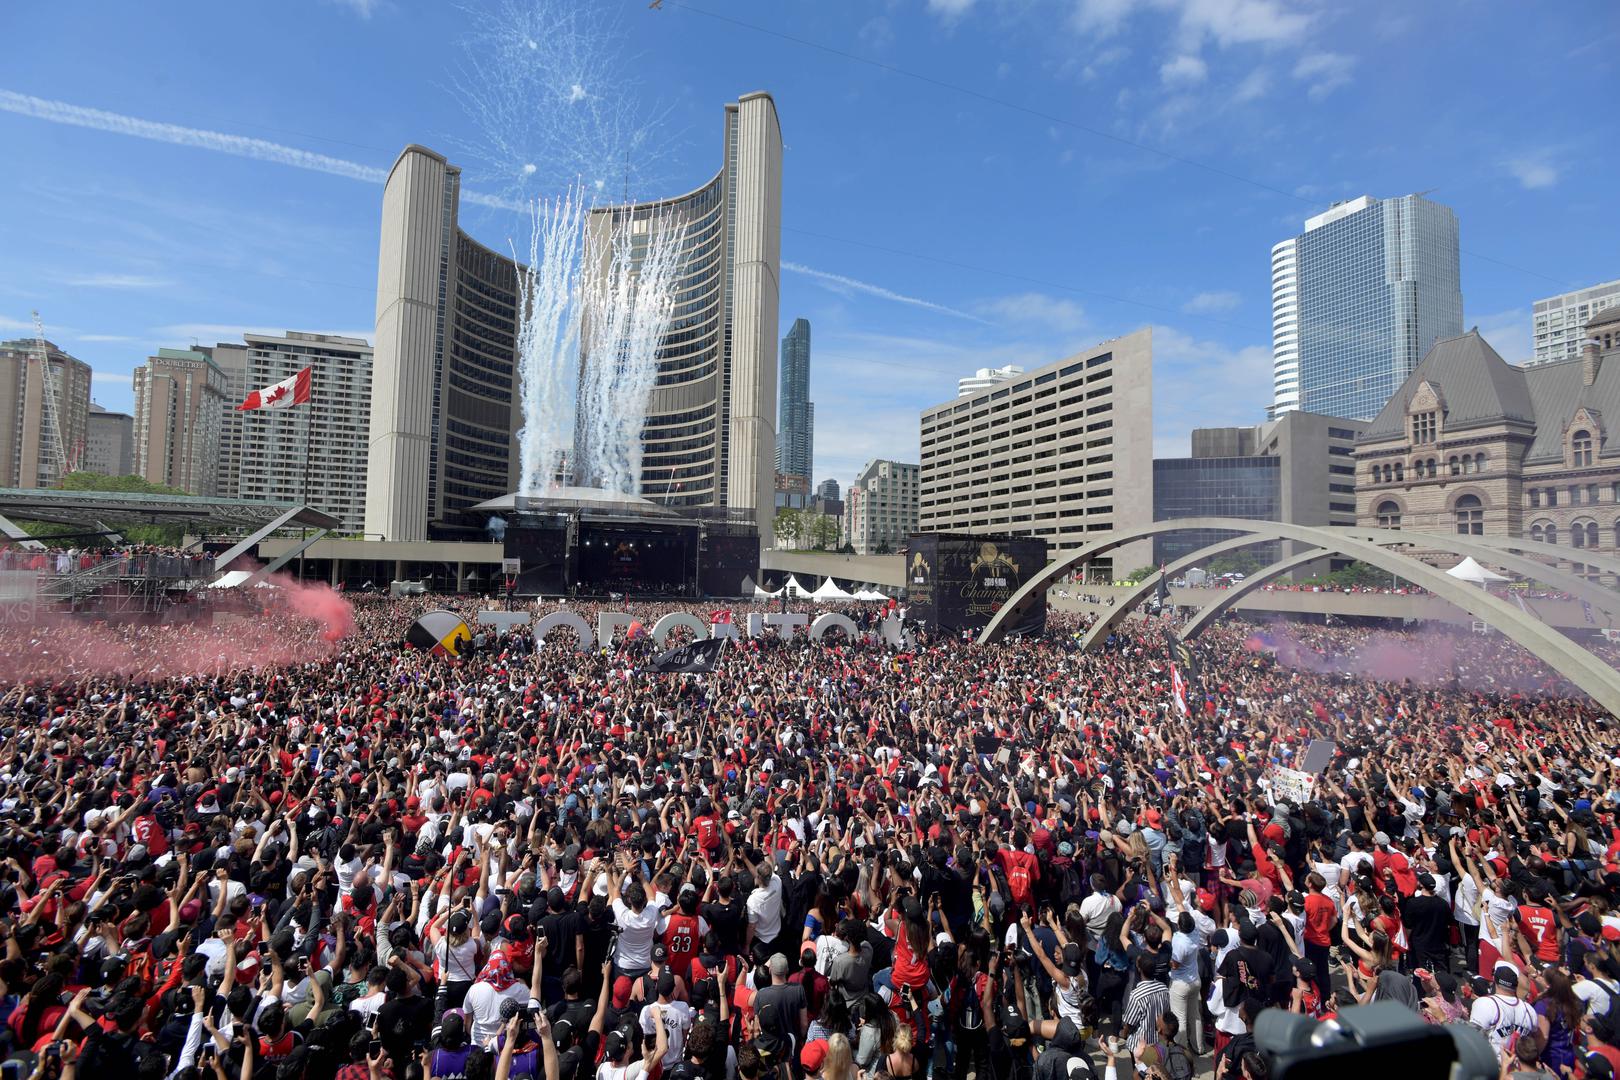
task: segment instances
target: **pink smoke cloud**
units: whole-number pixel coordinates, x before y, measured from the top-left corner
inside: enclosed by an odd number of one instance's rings
[[[355,631],[355,618],[351,602],[325,585],[303,583],[279,574],[270,579],[274,586],[199,600],[195,618],[163,623],[109,622],[91,616],[41,610],[29,621],[13,621],[0,626],[0,683],[52,682],[98,675],[155,679],[309,663],[332,657],[341,641]]]

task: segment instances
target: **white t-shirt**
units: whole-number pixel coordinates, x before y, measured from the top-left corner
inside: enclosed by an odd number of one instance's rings
[[[636,970],[650,968],[650,955],[661,913],[655,905],[648,903],[639,913],[632,910],[621,900],[614,901],[613,908],[619,930],[613,963],[623,970]]]
[[[1374,860],[1370,853],[1362,851],[1352,851],[1345,855],[1339,862],[1340,867],[1353,879],[1359,866],[1363,864],[1371,865]]]
[[[1573,991],[1576,997],[1582,1001],[1586,1015],[1601,1016],[1610,1010],[1611,999],[1616,993],[1620,993],[1620,987],[1605,980],[1601,982],[1587,976],[1573,985]]]
[[[1453,905],[1454,916],[1459,925],[1478,926],[1478,920],[1474,914],[1474,905],[1481,895],[1477,882],[1470,874],[1463,874],[1460,879],[1455,894]]]
[[[1343,903],[1343,894],[1339,886],[1342,869],[1341,863],[1326,861],[1318,863],[1313,863],[1311,869],[1323,877],[1325,885],[1322,893],[1334,902],[1336,908],[1341,908]]]
[[[664,1012],[663,1019],[668,1045],[662,1064],[665,1070],[671,1069],[682,1060],[686,1036],[693,1023],[693,1011],[686,1002],[674,1001],[662,1006]],[[651,1044],[657,1037],[657,1021],[654,1015],[654,1009],[657,1003],[647,1003],[640,1012],[641,1029]]]
[[[1533,1008],[1521,999],[1508,998],[1498,994],[1476,999],[1471,1009],[1470,1021],[1485,1033],[1497,1055],[1501,1055],[1514,1035],[1524,1035],[1536,1030],[1538,1026],[1538,1018]]]
[[[481,981],[473,985],[466,995],[464,1007],[470,1020],[470,1035],[472,1043],[485,1047],[492,1047],[502,1027],[501,1008],[503,1002],[510,999],[524,1005],[529,1000],[528,988],[520,982],[514,982],[505,989],[497,991],[491,983]]]
[[[782,900],[783,885],[780,878],[773,875],[768,884],[755,890],[749,894],[746,905],[748,921],[754,926],[756,940],[771,942],[780,935],[783,909]]]

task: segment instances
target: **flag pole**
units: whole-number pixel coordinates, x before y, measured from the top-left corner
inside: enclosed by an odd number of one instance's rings
[[[303,468],[301,501],[304,507],[308,506],[309,489],[310,455],[312,439],[314,405],[315,397],[313,393],[313,370],[311,370],[310,398],[306,413],[306,426]],[[304,580],[305,564],[305,553],[301,549],[299,555],[298,578],[301,584]],[[301,525],[300,536],[301,545],[305,537],[306,531]]]

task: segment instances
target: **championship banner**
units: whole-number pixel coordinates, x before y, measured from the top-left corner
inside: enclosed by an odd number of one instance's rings
[[[999,535],[930,533],[911,536],[906,557],[906,581],[909,616],[930,627],[953,633],[982,629],[1013,594],[1047,565],[1047,543],[1044,539]],[[1016,624],[1007,627],[1012,636],[1035,635],[1045,631],[1046,601],[1044,590],[1034,598]]]

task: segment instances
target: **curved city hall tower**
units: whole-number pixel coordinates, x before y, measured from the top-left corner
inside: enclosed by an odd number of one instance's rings
[[[587,257],[604,267],[611,258],[610,231],[628,216],[640,232],[651,220],[672,216],[686,226],[671,323],[658,350],[658,370],[644,425],[640,494],[661,504],[692,507],[721,507],[752,514],[768,547],[774,510],[782,140],[774,103],[769,94],[756,91],[725,107],[723,167],[711,181],[687,194],[668,199],[592,210],[587,227]],[[587,459],[577,446],[575,460]]]
[[[517,267],[513,262],[471,239],[457,227],[460,170],[434,151],[413,144],[403,151],[386,180],[383,201],[364,532],[396,541],[482,532],[460,515],[468,507],[512,491],[516,484],[513,439],[522,422],[514,400]]]

